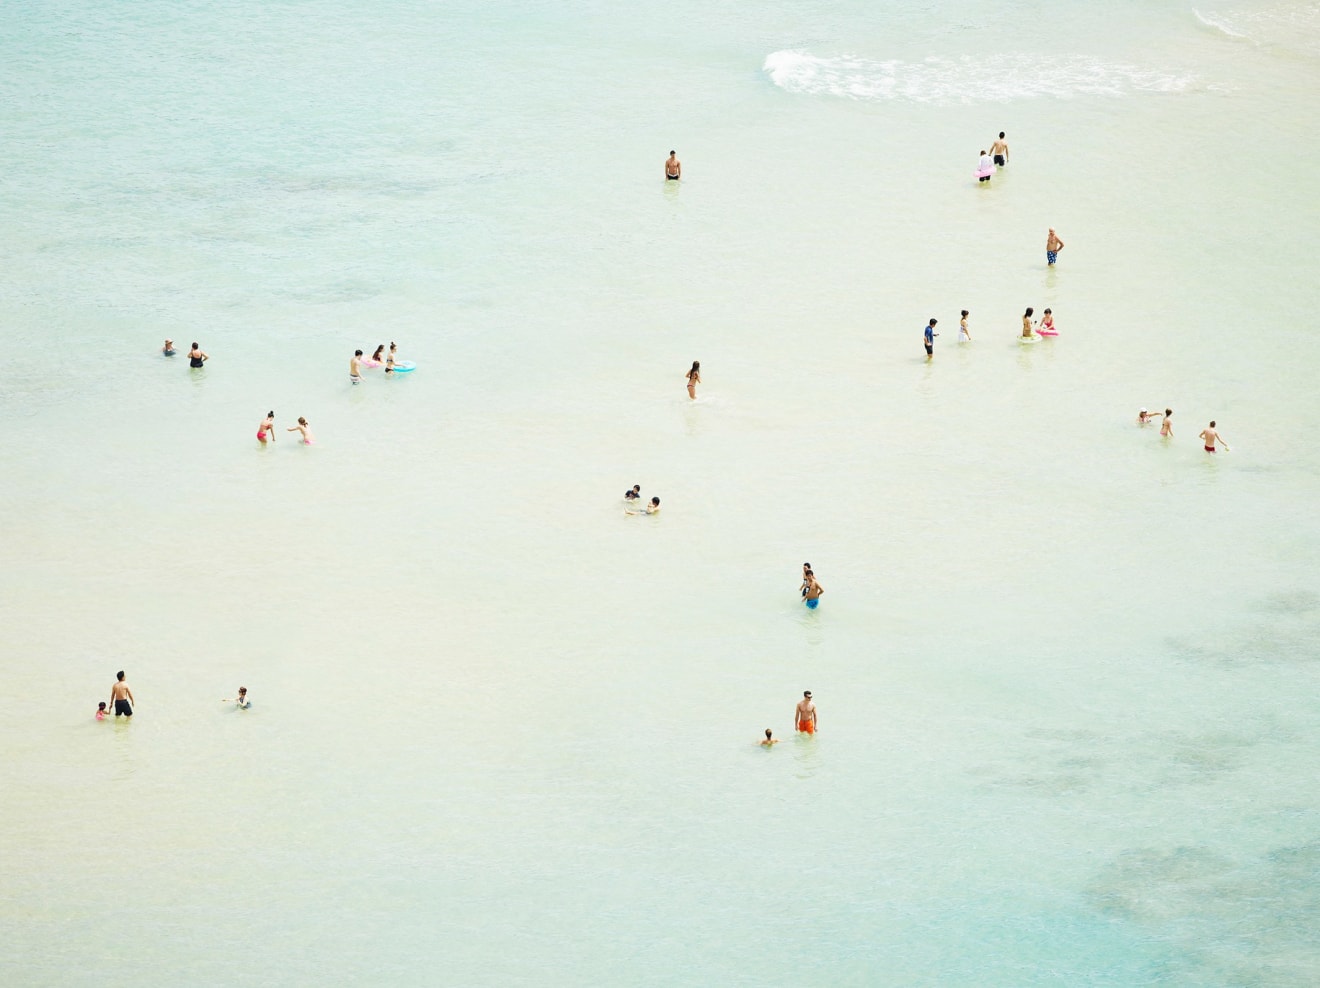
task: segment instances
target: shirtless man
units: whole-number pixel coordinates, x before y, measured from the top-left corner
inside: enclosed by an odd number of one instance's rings
[[[675,150],[671,150],[670,155],[665,164],[665,172],[666,180],[673,180],[678,181],[681,177],[681,162],[677,159]]]
[[[360,367],[363,354],[363,350],[357,349],[350,362],[350,379],[352,384],[356,385],[362,382]]]
[[[823,593],[823,587],[817,582],[813,572],[807,572],[805,579],[805,591],[803,595],[805,606],[810,609],[816,609],[818,606],[819,599]]]
[[[1008,145],[1005,140],[1005,133],[1001,131],[997,139],[991,144],[991,152],[994,164],[999,167],[1003,167],[1007,164],[1009,153]]]
[[[1171,409],[1166,408],[1161,426],[1160,433],[1162,437],[1172,438],[1173,434],[1171,424],[1171,417],[1172,413]]]
[[[1049,228],[1048,232],[1046,248],[1048,265],[1052,266],[1056,264],[1059,251],[1063,249],[1065,244],[1058,236],[1053,228]]]
[[[1216,441],[1222,443],[1226,451],[1230,449],[1227,443],[1218,433],[1216,427],[1216,422],[1212,420],[1207,428],[1202,431],[1199,436],[1203,441],[1205,451],[1211,453],[1216,453]]]
[[[811,691],[804,691],[803,699],[797,703],[795,710],[795,727],[798,732],[812,734],[817,732],[817,712],[812,697]]]
[[[131,717],[133,713],[132,706],[135,701],[131,690],[125,682],[125,671],[119,671],[115,682],[112,686],[112,691],[110,697],[115,717],[124,716]]]

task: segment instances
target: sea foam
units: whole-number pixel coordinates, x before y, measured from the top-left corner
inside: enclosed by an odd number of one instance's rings
[[[1167,70],[1151,70],[1086,56],[1001,55],[951,58],[933,56],[922,61],[872,60],[847,55],[822,57],[798,50],[780,50],[767,55],[762,69],[776,86],[793,93],[833,96],[866,101],[900,100],[940,104],[1008,101],[1044,98],[1066,99],[1084,96],[1120,97],[1138,93],[1181,93],[1197,85],[1194,76]]]

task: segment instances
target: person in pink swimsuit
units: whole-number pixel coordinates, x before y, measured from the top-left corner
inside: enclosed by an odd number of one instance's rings
[[[266,445],[267,441],[274,442],[275,438],[273,432],[273,422],[274,414],[272,409],[259,425],[256,435],[257,439],[263,447]]]

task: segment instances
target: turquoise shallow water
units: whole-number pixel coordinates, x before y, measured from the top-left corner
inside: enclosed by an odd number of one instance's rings
[[[0,115],[11,152],[0,194],[7,236],[0,305],[10,359],[0,380],[3,670],[14,692],[1,732],[4,983],[925,984],[1313,984],[1317,976],[1317,705],[1316,471],[1310,259],[1318,242],[1311,174],[1318,15],[1308,4],[963,6],[652,7],[240,4],[13,5],[1,44]],[[418,371],[349,387],[348,354],[395,338]],[[140,703],[133,725],[95,724],[90,715],[122,667]],[[306,414],[320,444],[257,449],[251,433],[271,406],[281,429]],[[977,150],[1005,128],[1014,159],[986,190],[970,179]],[[1013,341],[1023,307],[1054,307],[1063,335],[1024,349]],[[792,739],[791,704],[809,687],[822,711],[819,737]],[[665,502],[660,518],[624,518],[617,494],[635,482]],[[214,355],[198,374],[153,352],[166,334]],[[795,600],[801,561],[812,560],[828,592],[814,615]],[[1138,406],[1176,409],[1172,444],[1132,424]],[[1211,461],[1194,437],[1214,417],[1234,449]],[[1042,264],[1049,224],[1069,243],[1055,272]],[[918,337],[931,314],[945,331],[928,366]],[[684,158],[681,188],[658,180],[670,146]],[[701,400],[688,403],[681,377],[702,360]],[[241,682],[254,694],[250,712],[219,705]],[[972,309],[973,345],[954,343],[962,307]],[[753,743],[767,725],[786,741],[769,753]]]

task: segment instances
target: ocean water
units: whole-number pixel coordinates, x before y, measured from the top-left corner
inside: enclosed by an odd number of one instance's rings
[[[11,693],[0,731],[1,984],[954,985],[1313,985],[1320,980],[1319,611],[1314,318],[1320,6],[1312,2],[674,4],[11,2],[0,34],[3,225],[0,664]],[[348,384],[348,356],[394,339],[415,373]],[[132,723],[97,723],[91,715],[121,668],[139,703]],[[1015,341],[1024,307],[1053,307],[1061,336],[1026,347]],[[985,188],[971,178],[979,150],[1006,130],[1012,162]],[[635,482],[664,502],[659,517],[626,517],[619,495]],[[201,372],[157,353],[166,335],[212,354]],[[813,690],[821,733],[794,738],[792,704]],[[1172,441],[1133,424],[1141,406],[1174,409]],[[804,559],[827,591],[816,613],[796,598]],[[1195,435],[1214,418],[1233,448],[1210,458]],[[274,408],[279,442],[261,450],[252,433]],[[1056,269],[1043,264],[1048,226],[1068,243]],[[283,431],[302,414],[318,434],[310,449]],[[919,336],[932,315],[942,333],[928,364]],[[681,184],[661,180],[670,147],[685,164]],[[242,684],[254,698],[247,712],[219,702]],[[972,344],[956,344],[959,309],[971,309]],[[703,365],[697,402],[683,391],[691,361]]]

